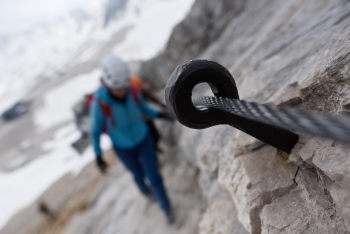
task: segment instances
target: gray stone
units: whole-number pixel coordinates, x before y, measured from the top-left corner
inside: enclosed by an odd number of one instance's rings
[[[309,170],[299,171],[295,180],[298,186],[287,194],[275,199],[272,203],[265,206],[260,214],[262,225],[262,233],[343,233],[348,233],[344,226],[342,217],[337,214],[332,202],[332,198],[322,184],[317,183],[318,177],[316,173]]]
[[[214,198],[210,201],[201,221],[199,225],[199,234],[246,234],[248,233],[238,220],[237,217],[237,212],[231,198],[227,192],[222,190],[219,190]]]
[[[236,17],[243,8],[246,1],[242,0],[237,0],[233,1],[229,0],[218,0],[214,1],[202,0],[197,0],[194,4],[189,14],[184,21],[175,27],[164,51],[158,56],[146,62],[142,65],[141,72],[143,78],[151,81],[157,88],[161,88],[165,87],[167,79],[178,64],[186,60],[192,59],[199,56],[211,43],[215,41],[233,17]]]
[[[308,216],[308,211],[306,207],[301,193],[299,189],[296,189],[283,196],[276,199],[270,204],[265,206],[260,214],[261,218],[262,233],[302,233],[308,226],[311,220]]]
[[[335,114],[349,115],[350,111],[350,46],[350,2],[345,0],[312,0],[308,1],[298,0],[279,1],[275,0],[247,1],[232,1],[227,6],[221,0],[214,3],[198,0],[185,21],[178,25],[174,31],[164,52],[143,66],[145,76],[153,77],[157,87],[162,87],[172,70],[180,63],[187,59],[202,58],[216,61],[227,67],[233,75],[236,81],[240,98],[261,103],[271,102],[277,105],[285,105]],[[220,140],[227,130],[220,130],[216,127],[190,134],[191,130],[182,130],[179,148],[179,156],[183,152],[199,169],[202,193],[206,195],[216,182],[216,176],[219,183],[227,189],[236,207],[238,219],[250,233],[272,233],[346,233],[345,227],[349,227],[348,191],[350,168],[349,148],[341,144],[300,133],[300,140],[290,155],[280,155],[273,147],[260,145],[258,141],[236,130],[229,139]],[[201,20],[210,16],[211,26]],[[185,39],[185,32],[189,29],[193,29]],[[294,204],[300,204],[295,210],[291,210]],[[205,217],[209,217],[211,208],[209,207]],[[296,178],[297,166],[306,170],[299,170]],[[278,209],[278,215],[273,212]]]
[[[320,139],[316,138],[313,138],[306,142],[306,143],[298,152],[298,153],[305,162],[312,163],[312,160],[315,155],[316,151],[320,148],[322,143]]]
[[[309,230],[309,232],[322,233],[348,233],[344,225],[344,221],[341,215],[338,215],[333,203],[333,199],[329,192],[329,186],[330,181],[320,178],[319,174],[317,174],[315,170],[300,170],[295,179],[295,180],[302,192],[303,198],[306,206],[308,210],[308,214],[311,218],[311,222],[306,230]]]
[[[334,181],[342,182],[344,185],[348,186],[350,182],[350,148],[349,146],[337,143],[333,143],[335,144],[328,145],[316,151],[315,155],[312,161],[315,165],[317,167],[322,170],[322,172]]]
[[[330,189],[330,193],[336,205],[337,210],[340,211],[341,214],[344,219],[344,222],[347,228],[347,230],[350,230],[350,198],[349,193],[350,195],[350,191],[349,187],[342,187],[336,184]]]
[[[62,232],[67,234],[92,233],[110,234],[115,233],[138,233],[142,234],[151,233],[157,234],[170,233],[196,233],[198,229],[198,224],[201,218],[203,201],[202,201],[196,180],[197,178],[194,168],[183,160],[179,160],[169,155],[169,151],[166,152],[171,159],[161,166],[164,182],[171,200],[173,209],[175,216],[175,223],[172,225],[168,225],[164,213],[156,202],[141,195],[136,186],[130,173],[126,171],[122,164],[118,163],[112,168],[110,173],[104,177],[103,184],[98,192],[94,197],[94,201],[89,208],[74,215],[69,221]]]
[[[265,143],[241,131],[238,131],[235,137],[236,142],[237,140],[236,156],[252,151],[261,147],[265,144]]]
[[[276,92],[270,99],[276,105],[282,105],[295,106],[301,104],[302,100],[301,97],[299,84],[296,82],[294,82],[294,83],[286,85],[281,89]]]
[[[175,227],[168,228],[158,220],[165,219],[158,208],[141,198],[132,184],[130,176],[118,174],[106,182],[105,190],[97,195],[90,209],[75,216],[65,229],[65,233],[165,233],[195,233],[200,219],[200,233],[244,233],[243,227],[248,233],[348,233],[350,229],[349,185],[350,181],[350,146],[300,133],[300,140],[290,155],[280,153],[275,149],[229,126],[218,126],[203,130],[193,130],[176,125],[164,128],[167,137],[175,136],[170,142],[177,143],[179,159],[172,159],[174,164],[162,169],[179,218]],[[140,74],[159,90],[163,87],[174,68],[185,60],[199,58],[214,60],[226,66],[234,76],[241,99],[263,103],[271,102],[277,105],[286,105],[339,115],[350,115],[350,2],[346,0],[287,0],[283,1],[273,0],[197,0],[185,20],[175,27],[166,47],[159,55],[141,66]],[[201,205],[209,203],[202,218]],[[54,203],[59,204],[67,196],[63,196]],[[201,90],[201,94],[212,94],[206,90]],[[144,220],[151,215],[153,220]],[[228,195],[221,191],[221,185]]]
[[[251,233],[260,233],[261,230],[259,214],[265,204],[270,203],[273,199],[286,193],[295,186],[293,179],[297,167],[291,164],[288,164],[281,160],[277,155],[277,150],[269,146],[267,146],[248,154],[243,155],[232,160],[230,165],[220,165],[220,171],[222,166],[231,168],[231,171],[224,176],[220,176],[220,181],[228,190],[232,197],[238,212],[238,218],[245,228]],[[224,171],[228,169],[225,167]]]

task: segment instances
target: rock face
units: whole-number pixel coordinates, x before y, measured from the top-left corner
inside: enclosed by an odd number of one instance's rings
[[[164,214],[161,210],[156,201],[147,198],[141,195],[136,186],[130,173],[128,173],[122,164],[118,162],[113,166],[95,191],[94,195],[90,197],[90,202],[86,209],[74,215],[69,221],[61,233],[70,234],[83,234],[88,233],[109,234],[120,233],[124,234],[135,233],[152,233],[156,234],[171,233],[180,233],[184,234],[191,233],[197,233],[199,220],[201,219],[202,209],[203,202],[196,181],[196,172],[195,168],[185,161],[175,157],[173,152],[168,149],[160,160],[161,170],[164,180],[165,186],[169,195],[175,215],[175,221],[172,225],[168,225]]]
[[[209,202],[208,207],[199,225],[199,233],[202,234],[222,233],[226,233],[247,234],[248,233],[238,220],[236,214],[237,212],[234,205],[227,192],[222,190],[219,190],[216,196]]]
[[[214,1],[202,0],[197,0],[194,4],[189,14],[184,21],[174,28],[173,33],[167,44],[167,47],[161,55],[149,61],[145,62],[142,66],[142,73],[143,78],[150,80],[156,87],[161,88],[165,86],[167,78],[179,63],[183,62],[185,60],[194,58],[198,55],[217,39],[220,34],[224,29],[232,18],[232,14],[236,15],[241,11],[244,5],[245,0],[237,0],[233,1],[227,0],[218,0]]]
[[[145,63],[142,68],[142,74],[150,80],[157,87],[162,88],[170,74],[177,65],[185,60],[199,58],[214,60],[226,66],[234,76],[241,99],[262,103],[271,102],[277,105],[284,105],[349,116],[350,108],[350,2],[345,0],[289,0],[283,1],[273,0],[221,1],[197,0],[187,18],[175,28],[166,48],[159,56]],[[228,126],[219,126],[204,130],[194,130],[180,127],[177,136],[180,155],[194,164],[199,170],[199,182],[202,193],[208,200],[208,207],[200,224],[200,233],[243,233],[240,228],[235,229],[230,224],[238,220],[248,233],[350,233],[350,147],[336,142],[302,134],[298,143],[290,155],[280,155],[275,148],[265,145],[251,137]],[[228,193],[229,197],[223,196],[217,194]]]

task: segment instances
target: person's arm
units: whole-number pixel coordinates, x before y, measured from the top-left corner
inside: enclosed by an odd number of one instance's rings
[[[153,103],[158,105],[159,106],[164,109],[166,108],[166,105],[161,101],[154,95],[149,91],[145,89],[142,89],[141,91],[145,99],[148,100]]]
[[[160,112],[157,110],[149,106],[145,100],[142,94],[140,93],[142,92],[138,92],[138,96],[140,103],[140,107],[143,113],[150,117],[150,118],[154,118],[158,117],[158,116]]]
[[[90,107],[90,140],[94,150],[96,157],[96,164],[102,173],[105,173],[108,166],[106,162],[104,161],[102,157],[102,153],[100,145],[100,137],[102,132],[104,117],[101,109],[97,101],[98,100],[93,100]]]
[[[103,114],[97,100],[93,100],[90,106],[90,140],[95,153],[96,157],[100,157],[102,153],[100,146],[100,137],[102,132],[103,120]]]
[[[150,107],[144,99],[142,95],[139,91],[139,96],[140,104],[142,112],[148,116],[149,117],[154,118],[158,118],[170,121],[173,121],[173,118],[166,112],[162,112],[154,109]]]

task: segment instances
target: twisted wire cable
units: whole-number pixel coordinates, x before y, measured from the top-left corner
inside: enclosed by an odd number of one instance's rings
[[[207,108],[214,108],[236,115],[275,126],[302,132],[347,143],[350,143],[350,120],[345,118],[322,114],[306,110],[277,106],[266,104],[260,104],[252,102],[247,102],[242,100],[218,97],[201,96],[194,99],[193,103],[199,110],[203,110]]]

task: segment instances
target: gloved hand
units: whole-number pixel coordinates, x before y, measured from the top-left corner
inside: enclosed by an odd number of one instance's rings
[[[157,117],[158,118],[163,119],[169,121],[174,121],[174,119],[169,113],[165,112],[160,112]]]
[[[108,168],[108,164],[104,161],[101,155],[100,155],[96,157],[96,164],[99,169],[102,173],[105,173],[107,168]]]

